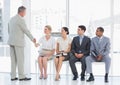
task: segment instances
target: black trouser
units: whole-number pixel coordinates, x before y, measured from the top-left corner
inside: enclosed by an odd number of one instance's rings
[[[78,76],[78,73],[76,68],[75,63],[79,61],[79,63],[80,61],[82,65],[81,68],[82,69],[81,76],[85,76],[86,65],[85,60],[86,57],[84,55],[82,58],[78,58],[73,55],[73,53],[69,53],[70,58],[69,61],[70,66],[73,74],[74,76]]]

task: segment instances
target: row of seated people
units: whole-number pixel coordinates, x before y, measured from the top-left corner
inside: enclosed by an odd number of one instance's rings
[[[87,82],[94,81],[94,77],[92,71],[92,62],[105,62],[105,82],[108,82],[108,76],[111,60],[109,56],[110,46],[110,42],[109,38],[104,36],[103,34],[104,32],[104,28],[102,27],[98,27],[96,30],[96,36],[91,39],[87,36],[84,34],[86,30],[86,27],[83,25],[78,26],[77,32],[78,34],[78,36],[75,36],[72,40],[69,36],[68,38],[69,30],[67,27],[62,27],[61,32],[61,37],[58,38],[57,41],[51,36],[51,33],[52,29],[50,25],[46,25],[44,29],[45,36],[44,36],[40,38],[38,43],[35,43],[36,48],[37,47],[40,46],[38,60],[40,72],[40,79],[44,78],[45,80],[47,77],[47,62],[50,57],[51,56],[56,52],[56,56],[54,60],[56,69],[56,75],[55,79],[56,81],[60,79],[60,71],[62,66],[62,62],[68,60],[73,74],[74,75],[73,80],[77,80],[78,76],[78,73],[75,64],[76,62],[80,61],[82,66],[81,67],[81,75],[80,80],[83,81],[85,80],[85,71],[90,74],[90,77],[86,80]]]

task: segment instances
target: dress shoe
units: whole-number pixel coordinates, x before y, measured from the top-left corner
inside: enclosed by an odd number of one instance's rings
[[[108,76],[105,76],[105,80],[104,80],[107,84],[109,81],[108,80]]]
[[[60,75],[58,76],[56,75],[55,81],[59,81],[60,77]]]
[[[74,76],[73,79],[73,80],[77,80],[78,76]]]
[[[24,77],[26,78],[19,79],[19,81],[27,81],[32,79],[30,78]]]
[[[39,78],[40,79],[42,79],[43,78],[43,74],[41,74]]]
[[[11,81],[19,80],[17,79],[19,78],[15,78],[11,79]]]
[[[59,74],[59,80],[61,78]]]
[[[94,77],[92,76],[90,76],[87,81],[88,82],[94,81]]]
[[[55,81],[59,81],[59,77],[58,79],[56,78],[55,77]]]
[[[85,79],[85,77],[83,76],[81,76],[81,81],[84,81]]]
[[[47,77],[44,77],[44,79],[47,79]]]
[[[44,77],[40,76],[39,79],[42,79]]]
[[[44,79],[47,79],[47,74],[45,74],[44,77]]]

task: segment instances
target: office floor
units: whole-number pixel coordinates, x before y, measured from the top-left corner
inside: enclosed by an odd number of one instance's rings
[[[78,80],[74,81],[72,79],[72,75],[61,75],[61,79],[59,81],[55,81],[55,79],[54,81],[55,75],[48,75],[48,77],[45,81],[44,79],[39,79],[39,76],[35,74],[31,74],[31,76],[32,80],[28,81],[18,81],[20,80],[15,81],[11,81],[10,78],[10,74],[8,73],[0,73],[0,85],[120,85],[120,77],[109,77],[109,83],[104,83],[104,77],[102,76],[95,76],[95,81],[93,82],[80,81],[79,77]]]

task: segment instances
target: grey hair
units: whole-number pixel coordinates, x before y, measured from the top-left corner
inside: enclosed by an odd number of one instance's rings
[[[26,10],[26,7],[22,6],[21,5],[18,9],[18,13],[22,12]]]

